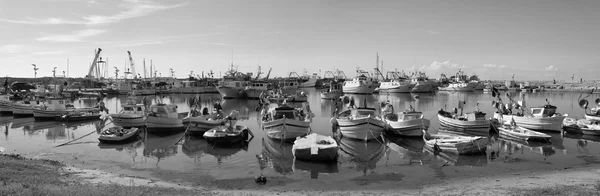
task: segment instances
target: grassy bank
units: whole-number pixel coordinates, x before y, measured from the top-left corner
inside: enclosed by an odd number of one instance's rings
[[[105,195],[109,194],[115,196],[124,195],[211,195],[211,193],[198,190],[189,190],[143,186],[137,186],[114,184],[91,184],[75,177],[68,171],[64,171],[64,165],[57,161],[45,160],[34,160],[22,157],[18,155],[0,155],[0,195],[55,195],[59,196],[80,195]]]

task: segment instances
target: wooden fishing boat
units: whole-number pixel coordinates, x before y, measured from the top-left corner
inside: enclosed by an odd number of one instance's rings
[[[117,126],[108,129],[104,131],[102,131],[98,137],[98,140],[102,143],[120,143],[130,141],[136,139],[141,129],[142,128],[125,128]]]
[[[55,117],[55,120],[60,121],[71,121],[69,122],[76,121],[80,121],[95,120],[99,120],[101,115],[99,111],[72,111],[64,115],[58,116]]]
[[[47,99],[45,103],[39,108],[34,108],[33,112],[35,120],[55,120],[60,117],[71,114],[100,112],[100,108],[75,108],[70,100],[66,99],[58,98],[50,98],[52,99]]]
[[[324,162],[331,161],[336,161],[338,156],[338,152],[339,148],[335,139],[329,136],[320,135],[320,134],[313,133],[303,137],[298,138],[294,141],[293,150],[293,156],[297,159],[308,161],[320,161]]]
[[[596,136],[600,136],[600,123],[595,121],[593,121],[586,119],[581,119],[577,120],[573,118],[565,118],[563,122],[563,128],[566,132],[570,133],[588,135]]]
[[[280,105],[275,104],[271,104],[267,112],[264,112],[262,120],[262,124],[263,128],[266,132],[267,136],[274,139],[288,141],[292,141],[299,137],[306,135],[309,131],[311,122],[311,115],[309,111],[303,111],[302,113],[294,108],[289,106],[285,102]]]
[[[339,99],[343,94],[342,85],[341,83],[331,82],[329,89],[323,90],[320,95],[321,97],[321,99],[332,100]]]
[[[7,94],[1,94],[0,97],[0,114],[11,114],[13,113],[12,108],[12,103],[10,100],[10,96]]]
[[[422,131],[423,129],[427,130],[430,125],[430,120],[423,118],[423,113],[418,111],[414,111],[411,106],[411,109],[395,114],[387,114],[383,117],[386,123],[386,131],[391,134],[405,136],[422,136]]]
[[[423,138],[427,147],[436,150],[440,150],[443,152],[450,152],[458,154],[475,154],[484,153],[489,143],[489,139],[485,137],[479,137],[457,136],[443,135],[437,134],[433,135],[428,133],[425,130],[424,133]]]
[[[36,101],[25,100],[21,101],[15,102],[11,105],[12,109],[13,115],[21,117],[31,117],[35,116],[33,114],[34,108],[41,108],[41,101]]]
[[[296,93],[292,94],[276,94],[272,93],[272,95],[265,97],[272,103],[280,103],[284,101],[291,102],[307,102],[308,100],[308,96],[302,91],[297,91]]]
[[[145,125],[146,119],[146,111],[145,113],[146,106],[143,104],[138,104],[135,99],[133,94],[127,99],[126,103],[121,105],[122,110],[117,114],[110,114],[111,118],[113,119],[113,123],[118,126],[129,127],[141,127]]]
[[[470,113],[466,113],[462,115],[457,114],[457,111],[451,113],[441,109],[438,113],[438,117],[440,124],[446,126],[459,128],[463,129],[482,130],[488,130],[490,127],[490,121],[485,118],[486,114],[482,112],[477,111]]]
[[[505,112],[501,114],[497,112],[494,114],[494,118],[498,119],[500,122],[509,123],[512,119],[521,127],[533,130],[540,130],[562,132],[562,127],[563,121],[565,117],[556,112],[557,107],[549,104],[539,107],[532,107],[530,113],[530,114],[519,113],[517,114],[509,114]]]
[[[198,112],[195,112],[189,116],[182,119],[182,122],[187,129],[189,133],[194,134],[203,134],[208,130],[224,125],[227,123],[231,123],[232,125],[236,124],[239,113],[237,110],[232,110],[230,114],[226,116],[222,113],[222,109],[218,109],[216,108],[220,108],[220,104],[216,107],[215,107],[217,111],[210,113],[208,112],[208,108],[204,108],[201,115],[198,115]]]
[[[147,116],[146,121],[147,132],[152,133],[161,134],[159,133],[166,134],[170,134],[179,132],[184,131],[184,127],[181,118],[180,120],[179,115],[177,112],[177,106],[173,104],[167,104],[159,103],[151,106],[149,112]]]
[[[248,135],[249,130],[246,126],[240,125],[233,125],[231,126],[220,126],[209,130],[204,133],[203,136],[208,142],[216,144],[234,144],[242,142]]]
[[[505,124],[503,125],[496,127],[498,128],[500,137],[509,138],[520,140],[533,140],[546,141],[550,139],[551,137],[550,135],[531,130],[526,128],[515,125],[514,124],[510,125]]]
[[[355,108],[351,108],[341,112],[341,113],[332,119],[332,123],[338,126],[344,138],[349,138],[367,141],[381,137],[386,125],[385,121],[382,120],[379,116],[375,115],[375,109],[366,107],[366,99],[363,107]]]

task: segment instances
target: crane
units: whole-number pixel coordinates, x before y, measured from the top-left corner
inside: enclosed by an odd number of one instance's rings
[[[93,78],[97,77],[94,73],[95,69],[97,69],[98,60],[100,56],[102,50],[103,49],[99,48],[95,51],[96,53],[94,59],[91,65],[90,66],[88,73],[86,76],[88,78]]]
[[[272,69],[272,68],[271,66],[265,78],[265,80],[269,80],[268,79],[271,73]]]
[[[129,58],[130,62],[130,66],[131,72],[135,78],[136,75],[135,66],[135,65],[130,51],[127,51]]]
[[[258,80],[261,74],[262,74],[261,70],[261,66],[259,64],[257,74],[254,80]]]

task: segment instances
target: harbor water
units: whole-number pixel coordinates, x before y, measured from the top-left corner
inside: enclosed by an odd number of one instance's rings
[[[340,140],[340,156],[337,163],[314,163],[294,160],[292,153],[292,144],[283,143],[266,138],[260,124],[260,114],[256,111],[258,100],[221,99],[220,94],[202,94],[201,99],[203,107],[212,108],[213,103],[220,102],[226,114],[233,110],[240,111],[239,124],[247,126],[255,135],[248,144],[227,148],[211,145],[200,136],[187,136],[181,134],[167,135],[140,134],[140,139],[126,144],[100,144],[97,138],[99,130],[114,126],[106,121],[73,122],[35,121],[31,118],[0,117],[0,149],[7,153],[17,153],[28,157],[52,159],[62,161],[66,164],[85,168],[106,170],[135,176],[147,175],[153,178],[223,188],[239,189],[262,187],[276,187],[298,189],[371,189],[380,189],[399,183],[420,186],[425,183],[469,176],[496,175],[526,170],[552,170],[600,163],[600,137],[550,133],[552,137],[549,143],[532,143],[507,140],[497,137],[491,132],[492,141],[484,155],[464,155],[434,154],[423,147],[424,143],[421,137],[411,138],[386,136],[380,141],[376,140],[368,142],[346,139]],[[424,118],[432,120],[429,132],[436,133],[440,128],[436,112],[443,108],[450,110],[458,106],[458,101],[465,101],[464,112],[471,112],[479,107],[489,118],[493,116],[492,99],[491,93],[479,92],[438,92],[430,94],[394,94],[352,95],[360,106],[366,98],[368,106],[378,108],[381,102],[389,100],[397,112],[412,107],[424,113]],[[546,100],[558,107],[558,112],[573,117],[582,117],[584,111],[577,104],[578,93],[512,92],[511,96],[516,100],[524,99],[529,107],[546,104]],[[319,89],[304,89],[308,93],[310,107],[315,116],[311,125],[312,132],[328,135],[334,135],[330,120],[336,104],[332,101],[320,99]],[[194,95],[173,94],[146,97],[151,100],[177,104],[180,112],[190,111],[186,100]],[[121,103],[125,102],[126,96],[108,97],[103,100],[111,113],[119,112]],[[81,99],[74,102],[76,106],[94,106],[97,100]],[[256,185],[254,177],[265,175],[269,181],[266,185]],[[56,146],[93,132],[94,133],[62,147]]]

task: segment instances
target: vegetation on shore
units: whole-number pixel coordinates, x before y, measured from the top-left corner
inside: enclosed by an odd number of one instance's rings
[[[212,193],[198,190],[188,190],[169,188],[112,184],[107,185],[86,183],[71,176],[72,174],[67,171],[63,171],[64,165],[58,161],[29,159],[18,155],[0,155],[0,195],[35,195],[63,196],[96,195],[100,196],[103,195],[123,196],[136,195],[210,195]]]
[[[522,189],[516,189],[512,191],[511,195],[528,196],[595,196],[600,195],[600,182],[597,182],[593,188],[586,187],[582,185],[559,185],[555,186],[541,187]]]

